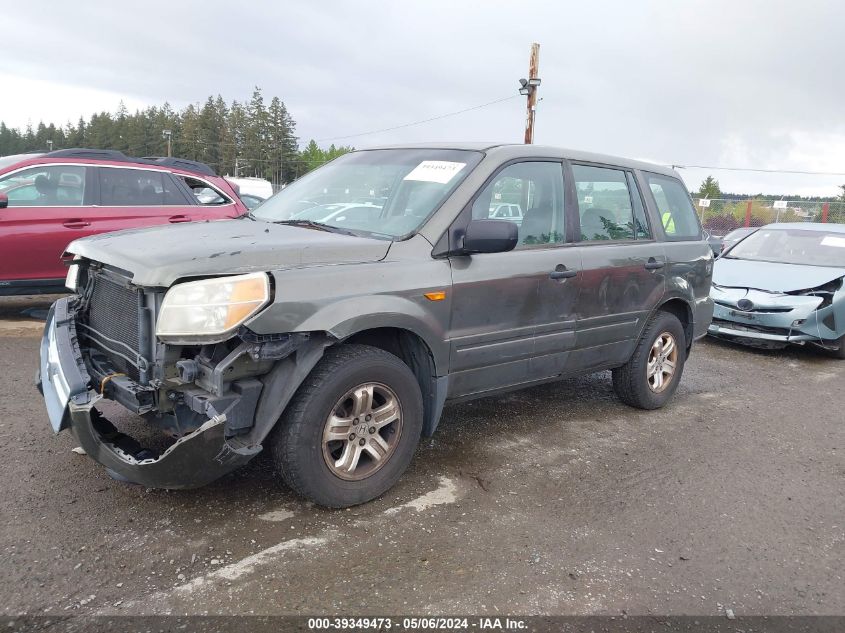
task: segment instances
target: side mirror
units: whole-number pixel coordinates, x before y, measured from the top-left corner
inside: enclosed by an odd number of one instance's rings
[[[518,243],[518,228],[516,224],[510,221],[494,220],[471,220],[467,226],[463,241],[462,252],[467,254],[476,253],[495,253],[511,251]]]
[[[8,196],[4,193],[0,192],[0,209],[7,208],[8,206]]]

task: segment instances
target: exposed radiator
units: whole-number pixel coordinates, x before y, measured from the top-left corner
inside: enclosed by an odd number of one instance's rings
[[[88,307],[82,321],[82,329],[89,342],[107,357],[116,369],[135,380],[139,379],[138,363],[140,328],[139,291],[130,289],[97,273],[93,279],[93,287]]]

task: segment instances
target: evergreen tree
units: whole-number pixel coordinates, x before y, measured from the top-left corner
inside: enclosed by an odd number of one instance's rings
[[[220,174],[264,177],[277,184],[285,184],[353,148],[340,146],[323,149],[312,140],[300,153],[294,120],[279,97],[272,97],[267,103],[259,86],[247,102],[234,101],[228,105],[220,95],[175,111],[168,102],[130,113],[121,101],[114,113],[103,111],[62,126],[44,122],[28,125],[24,131],[13,129],[0,121],[0,156],[32,151],[46,151],[51,141],[53,149],[71,148],[115,149],[134,156],[166,156],[167,144],[162,131],[171,130],[173,155],[207,163]]]
[[[297,140],[294,134],[295,124],[284,104],[278,97],[274,97],[271,101],[268,111],[268,134],[267,145],[269,150],[268,157],[269,161],[264,173],[269,173],[268,178],[275,183],[287,183],[297,177],[297,165],[298,161]]]
[[[199,113],[194,105],[190,103],[181,115],[180,135],[174,138],[173,147],[173,155],[193,160],[199,160],[200,135],[199,122]]]
[[[719,185],[718,181],[708,174],[705,180],[701,183],[698,194],[699,197],[704,198],[715,199],[720,198],[722,194]]]
[[[68,143],[69,147],[85,147],[87,140],[86,132],[87,130],[87,126],[83,117],[80,118],[76,127],[72,128],[68,131]]]
[[[320,149],[315,140],[312,139],[300,154],[299,159],[302,171],[301,175],[318,167],[340,156],[353,150],[354,148],[347,146],[336,147],[333,143],[327,150]]]
[[[221,157],[222,145],[224,141],[225,116],[221,116],[217,103],[213,97],[209,97],[198,114],[197,127],[197,132],[199,147],[199,160],[208,164],[217,171],[222,171]],[[218,95],[218,101],[223,101]]]
[[[269,168],[270,158],[268,154],[268,114],[264,104],[263,96],[260,87],[256,87],[246,109],[247,122],[245,128],[246,170],[243,174],[247,176],[264,177],[264,170]]]
[[[228,122],[227,126],[228,130],[228,141],[226,146],[228,162],[226,167],[231,166],[233,176],[239,176],[246,175],[245,150],[246,144],[247,113],[244,107],[238,101],[233,101],[231,108],[229,110]]]

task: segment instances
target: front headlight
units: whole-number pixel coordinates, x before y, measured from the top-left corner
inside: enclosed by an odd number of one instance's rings
[[[235,329],[266,306],[270,298],[269,277],[263,273],[216,278],[178,284],[167,292],[162,303],[156,327],[156,335],[164,342],[183,344],[220,342],[227,339]]]

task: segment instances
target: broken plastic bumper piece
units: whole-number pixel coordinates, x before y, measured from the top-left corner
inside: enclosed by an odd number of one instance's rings
[[[225,416],[214,416],[191,433],[179,439],[160,455],[142,448],[131,438],[118,431],[95,407],[102,396],[88,387],[90,381],[76,341],[74,324],[67,298],[58,301],[50,310],[41,344],[41,360],[37,384],[44,397],[51,425],[55,433],[69,427],[88,455],[124,480],[153,488],[190,488],[202,486],[248,462],[261,450],[261,446],[232,446],[225,436]]]

